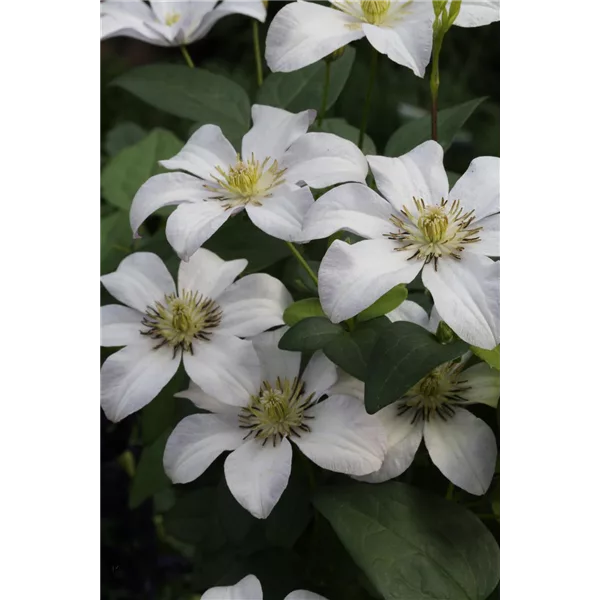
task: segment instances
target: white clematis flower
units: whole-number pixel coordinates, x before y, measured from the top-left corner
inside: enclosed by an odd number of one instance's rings
[[[263,595],[262,588],[258,579],[253,575],[248,575],[233,586],[223,586],[212,588],[202,594],[202,600],[263,600]],[[283,600],[326,600],[323,596],[304,590],[297,590],[287,595]]]
[[[101,404],[107,417],[116,422],[147,405],[174,376],[182,360],[188,376],[205,391],[235,404],[245,399],[261,383],[259,361],[251,342],[240,338],[256,334],[283,323],[282,314],[293,299],[280,281],[266,274],[252,274],[233,282],[247,265],[246,259],[225,261],[203,248],[189,262],[180,264],[177,289],[169,272],[159,257],[151,253],[139,252],[125,258],[115,272],[103,276],[101,280],[106,289],[124,305],[108,305],[101,308],[101,345],[106,346],[126,346],[106,359],[101,368]]]
[[[130,221],[134,234],[149,215],[162,206],[180,205],[167,220],[166,235],[170,243],[181,258],[185,261],[214,234],[229,217],[244,209],[257,227],[272,236],[290,242],[300,239],[304,216],[314,201],[308,186],[321,188],[348,181],[364,182],[368,169],[367,161],[356,145],[335,135],[326,133],[305,133],[315,117],[315,111],[309,110],[295,114],[271,106],[253,105],[252,110],[253,126],[242,140],[242,153],[238,154],[216,125],[204,125],[196,131],[178,155],[161,163],[165,168],[184,172],[161,174],[150,178],[138,191],[131,206]]]
[[[453,24],[462,27],[475,27],[487,25],[500,20],[500,0],[462,0],[459,13]]]
[[[304,241],[326,237],[339,230],[347,230],[367,239],[352,245],[336,240],[329,248],[321,263],[319,271],[319,296],[323,309],[334,323],[350,318],[366,308],[397,284],[411,282],[421,270],[423,282],[431,293],[440,316],[464,341],[482,348],[493,349],[499,342],[499,263],[487,257],[499,257],[499,158],[483,157],[475,159],[450,192],[443,164],[443,149],[437,142],[427,141],[399,158],[367,156],[378,188],[383,198],[365,185],[347,184],[325,193],[306,214],[304,229]]]
[[[386,431],[387,439],[386,457],[380,470],[368,475],[354,478],[371,483],[384,482],[399,476],[410,466],[423,438],[433,463],[453,483],[473,495],[482,495],[487,491],[494,473],[497,455],[496,438],[488,425],[463,407],[478,403],[497,407],[500,385],[499,373],[483,362],[463,370],[471,354],[467,353],[461,360],[441,365],[420,381],[402,398],[376,413]],[[435,333],[440,320],[436,307],[432,309],[431,317],[416,303],[406,300],[396,309],[386,315],[392,321],[411,321]],[[343,372],[330,393],[346,393],[364,402],[364,383]]]
[[[268,65],[272,71],[290,72],[310,65],[349,43],[366,36],[371,45],[379,52],[388,56],[392,61],[409,68],[418,76],[423,77],[431,54],[433,34],[433,6],[431,0],[331,0],[332,8],[299,0],[284,7],[276,15],[271,24],[267,35],[265,56]]]
[[[350,396],[332,395],[320,402],[337,380],[337,368],[321,352],[314,354],[304,371],[300,374],[301,353],[280,350],[277,345],[286,328],[260,334],[252,340],[260,360],[259,383],[234,407],[204,393],[195,385],[176,396],[188,398],[197,406],[213,414],[197,414],[185,418],[176,426],[167,443],[163,460],[165,471],[174,483],[188,483],[198,478],[223,451],[233,451],[226,459],[224,467],[227,485],[238,502],[254,516],[263,519],[269,515],[286,488],[291,471],[292,441],[311,460],[322,468],[351,475],[364,475],[380,469],[384,455],[385,435],[378,420],[367,414],[361,402]]]
[[[151,0],[149,5],[141,0],[104,0],[101,4],[101,20],[102,32],[101,39],[123,36],[135,38],[158,46],[177,46],[190,44],[206,36],[218,20],[230,14],[242,14],[264,22],[266,18],[266,8],[261,0],[224,0],[220,2],[208,0]]]

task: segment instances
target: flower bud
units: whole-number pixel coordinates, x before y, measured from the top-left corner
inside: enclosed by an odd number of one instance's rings
[[[450,343],[455,340],[455,335],[453,331],[444,321],[440,321],[436,331],[436,336],[441,345],[445,345]]]
[[[325,61],[330,63],[335,61],[342,57],[345,51],[346,46],[342,46],[342,47],[336,50],[324,58]]]

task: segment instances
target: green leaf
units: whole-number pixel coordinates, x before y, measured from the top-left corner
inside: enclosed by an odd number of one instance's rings
[[[283,320],[288,326],[292,326],[304,319],[311,317],[324,317],[325,315],[318,298],[308,298],[295,302],[287,307],[283,314]]]
[[[299,322],[288,330],[282,337],[279,343],[279,348],[283,350],[310,352],[321,349],[331,340],[340,336],[345,332],[341,325],[332,323],[325,317],[309,317]]]
[[[318,295],[318,288],[314,281],[308,274],[304,268],[299,264],[295,257],[291,257],[286,263],[282,280],[286,287],[291,288],[305,295],[313,297]],[[306,260],[314,273],[318,273],[320,263],[313,260]]]
[[[107,133],[104,145],[104,149],[109,156],[114,156],[124,149],[139,142],[145,137],[147,133],[142,127],[135,123],[131,122],[125,122],[117,125]]]
[[[387,314],[396,308],[405,301],[408,295],[408,290],[404,284],[399,284],[385,294],[369,307],[360,313],[356,317],[358,321],[367,321]]]
[[[121,151],[108,162],[101,175],[101,184],[102,194],[106,201],[123,210],[128,211],[134,196],[142,185],[152,176],[160,172],[166,172],[158,163],[160,160],[169,159],[179,152],[183,144],[174,134],[169,131],[161,129],[155,129],[140,142]]]
[[[321,126],[316,125],[312,126],[314,131],[318,131],[335,134],[358,145],[360,133],[359,129],[351,125],[344,118],[332,118],[323,120]],[[367,135],[365,135],[362,151],[366,155],[374,155],[377,153],[375,145],[372,139]]]
[[[345,371],[360,380],[365,381],[369,360],[374,347],[379,337],[391,324],[385,316],[363,323],[359,323],[353,331],[344,331],[342,335],[336,337],[327,343],[323,349],[326,356]]]
[[[129,218],[128,213],[121,211],[115,211],[101,219],[101,273],[104,274],[114,271],[122,260],[132,251],[133,236],[129,222]]]
[[[112,84],[123,88],[154,107],[179,117],[195,121],[198,125],[213,124],[220,126],[227,138],[235,145],[239,145],[241,138],[248,129],[250,117],[250,101],[244,89],[239,85],[223,76],[214,74],[202,69],[191,69],[182,65],[155,64],[139,67],[128,72],[115,80]]]
[[[347,550],[385,600],[486,600],[499,581],[499,548],[492,534],[474,514],[459,505],[422,492],[406,484],[391,482],[377,485],[357,484],[350,486],[332,487],[317,494],[314,501],[316,507],[330,523]]]
[[[319,110],[321,106],[325,77],[325,63],[323,60],[290,73],[271,73],[265,80],[258,93],[256,102],[285,109],[291,112],[299,112],[310,108]],[[330,72],[330,83],[327,102],[327,108],[332,107],[341,92],[349,76],[354,60],[356,51],[351,47],[346,47],[344,54],[341,58],[331,63]]]
[[[385,150],[385,155],[396,157],[403,155],[427,140],[431,139],[431,117],[427,116],[410,122],[402,126],[394,132],[388,141]],[[464,103],[438,112],[438,141],[446,150],[451,146],[454,137],[474,111],[486,98],[482,97]]]
[[[129,508],[133,509],[138,507],[147,499],[170,485],[170,481],[164,472],[163,463],[163,455],[167,440],[171,430],[170,429],[165,432],[150,445],[145,447],[142,451],[131,485],[129,496]]]
[[[492,350],[487,350],[473,346],[470,348],[473,353],[474,354],[483,360],[489,365],[499,371],[500,369],[500,344]]]
[[[368,413],[372,414],[400,398],[414,385],[440,364],[456,359],[468,351],[468,345],[460,340],[443,345],[438,342],[435,336],[416,324],[408,322],[395,322],[385,329],[374,348],[370,360],[365,383],[365,406]]]

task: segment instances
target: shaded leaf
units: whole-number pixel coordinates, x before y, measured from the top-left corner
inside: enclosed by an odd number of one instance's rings
[[[279,348],[285,350],[307,352],[315,351],[324,348],[326,344],[335,338],[339,337],[345,332],[341,325],[332,323],[325,317],[309,317],[299,322],[288,330],[282,337],[279,343]]]
[[[121,211],[115,211],[101,219],[101,248],[100,252],[101,260],[101,274],[109,273],[115,270],[119,264],[132,250],[133,238],[128,216],[127,212]]]
[[[139,142],[146,136],[147,132],[142,127],[135,123],[131,122],[125,122],[117,125],[107,133],[104,145],[104,149],[109,156],[114,156],[124,149]]]

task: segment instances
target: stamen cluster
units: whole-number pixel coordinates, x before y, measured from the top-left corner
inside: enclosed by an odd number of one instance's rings
[[[165,24],[170,27],[178,23],[181,17],[181,14],[176,12],[172,12],[167,14],[165,20]]]

